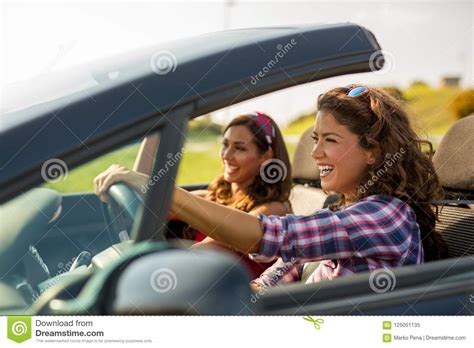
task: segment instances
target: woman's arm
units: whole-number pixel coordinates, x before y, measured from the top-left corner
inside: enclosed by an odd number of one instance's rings
[[[137,172],[145,174],[149,176],[151,175],[153,165],[156,154],[156,151],[159,139],[159,134],[155,134],[146,137],[142,142],[136,158],[133,170]]]
[[[196,190],[192,191],[188,191],[191,193],[197,196],[204,198],[207,196],[208,192],[208,190]]]
[[[259,251],[262,238],[262,232],[258,218],[251,213],[247,213],[234,209],[230,208],[194,195],[180,188],[176,188],[174,194],[170,212],[179,219],[187,223],[196,229],[205,233],[212,238],[245,253],[255,253]]]
[[[212,202],[202,201],[196,197],[190,197],[177,188],[172,210],[182,219],[213,238],[247,253],[256,253],[254,260],[265,262],[280,257],[286,262],[293,260],[302,262],[329,259],[340,259],[373,257],[400,264],[405,263],[419,263],[422,258],[422,251],[416,224],[416,215],[405,202],[386,196],[373,196],[353,204],[343,211],[334,212],[322,210],[309,216],[288,215],[284,217],[260,215],[260,220],[248,213],[232,210]]]
[[[102,173],[98,174],[94,180],[94,184],[95,192],[101,201],[108,203],[109,198],[106,192],[112,184],[118,181],[123,181],[131,185],[137,192],[143,196],[145,194],[142,190],[143,185],[146,185],[151,175],[159,138],[159,134],[155,134],[145,137],[140,146],[132,171],[122,166],[114,164]]]
[[[283,202],[271,202],[269,203],[263,204],[255,208],[251,211],[249,213],[256,215],[262,214],[267,215],[277,215],[282,216],[289,213],[288,209]],[[210,237],[206,237],[205,239],[198,243],[194,244],[193,248],[205,247],[209,246],[213,247],[222,248],[226,248],[235,249],[221,242],[219,242],[214,239]],[[200,197],[205,197],[205,195],[200,195]],[[208,191],[204,191],[205,193]]]

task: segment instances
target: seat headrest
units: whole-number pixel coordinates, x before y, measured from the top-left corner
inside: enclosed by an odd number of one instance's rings
[[[314,128],[311,127],[302,134],[298,143],[296,149],[293,159],[292,168],[293,178],[299,179],[310,180],[315,180],[319,179],[319,170],[316,162],[312,159],[311,154],[314,145],[314,141],[311,137],[311,134]]]
[[[433,158],[434,167],[439,177],[442,186],[448,188],[466,190],[474,190],[474,115],[463,118],[455,123],[448,131],[442,140]]]

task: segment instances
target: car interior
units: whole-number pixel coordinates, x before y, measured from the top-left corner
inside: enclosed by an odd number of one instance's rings
[[[142,204],[137,194],[125,185],[116,184],[108,191],[113,201],[105,206],[94,195],[91,188],[66,191],[80,193],[62,194],[52,186],[38,187],[45,180],[42,170],[44,163],[58,157],[70,166],[68,181],[81,176],[80,166],[155,131],[159,133],[160,139],[153,169],[155,176],[167,165],[168,155],[182,149],[189,120],[257,96],[334,76],[382,69],[384,60],[381,48],[372,32],[354,23],[330,24],[236,30],[212,33],[170,43],[167,49],[175,54],[180,66],[171,74],[157,74],[150,65],[150,59],[161,45],[155,45],[109,57],[66,71],[56,72],[32,83],[26,82],[16,96],[21,102],[4,115],[2,139],[7,146],[2,148],[2,173],[0,194],[3,232],[0,247],[0,312],[27,314],[107,314],[133,307],[138,311],[149,312],[150,304],[120,290],[131,286],[123,278],[142,285],[141,290],[150,290],[151,269],[129,274],[127,269],[151,254],[147,261],[158,269],[169,253],[173,254],[173,267],[179,280],[171,298],[156,292],[150,292],[151,297],[167,298],[176,302],[161,305],[159,311],[210,313],[217,308],[224,313],[246,311],[250,304],[249,280],[225,283],[229,291],[234,291],[234,303],[205,300],[214,296],[212,279],[191,267],[187,253],[195,260],[194,264],[216,262],[216,277],[242,279],[243,268],[228,254],[210,259],[204,254],[190,251],[177,239],[166,241],[169,204],[178,165],[173,166],[151,187]],[[287,54],[276,69],[255,84],[248,79],[275,57],[274,48],[279,44],[294,42],[297,38],[297,47],[293,44],[296,54]],[[200,308],[186,300],[186,286],[191,282],[200,303],[208,303],[207,307]],[[97,166],[97,174],[113,163],[123,163],[123,158],[117,156],[110,159],[105,168]],[[39,102],[35,95],[43,95]]]
[[[109,193],[112,198],[110,204],[102,204],[93,193],[68,194],[62,195],[50,189],[34,189],[2,206],[2,216],[5,226],[13,226],[15,221],[23,221],[22,226],[2,235],[0,266],[2,277],[0,284],[0,308],[2,313],[77,314],[303,314],[314,312],[325,314],[472,314],[472,304],[465,299],[473,292],[474,212],[474,186],[472,154],[474,143],[468,139],[474,132],[474,116],[463,119],[454,124],[441,141],[433,160],[443,186],[447,194],[445,200],[437,202],[440,212],[437,228],[445,237],[449,245],[450,259],[395,269],[396,285],[395,290],[384,293],[374,293],[369,286],[369,274],[359,274],[317,284],[302,284],[318,263],[306,263],[303,273],[303,282],[271,288],[254,303],[248,283],[250,279],[244,267],[229,253],[214,251],[190,251],[171,225],[166,226],[167,242],[153,243],[133,243],[133,225],[140,212],[149,213],[138,194],[121,183],[114,185]],[[294,187],[290,199],[295,214],[309,214],[330,204],[334,196],[322,191],[315,163],[309,159],[312,147],[311,128],[301,135],[292,163]],[[150,284],[150,275],[157,269],[172,269],[179,280],[177,288],[168,293],[157,293]],[[192,185],[184,187],[190,190],[201,188],[207,185]],[[29,251],[22,258],[18,259],[25,249]],[[204,268],[207,272],[195,272]]]
[[[433,158],[433,162],[441,183],[446,192],[445,200],[438,202],[440,210],[440,220],[437,225],[437,229],[442,233],[448,244],[450,257],[460,257],[474,254],[474,192],[473,169],[474,162],[472,154],[473,149],[472,136],[474,129],[474,117],[470,116],[460,120],[453,125],[444,136]]]
[[[169,44],[181,66],[171,74],[162,75],[150,70],[150,58],[159,46],[152,46],[75,69],[69,73],[81,79],[81,84],[57,71],[47,97],[40,104],[30,103],[5,114],[2,155],[0,256],[0,313],[4,315],[210,314],[305,315],[310,314],[397,315],[468,315],[473,313],[474,273],[474,172],[473,154],[474,115],[461,119],[445,134],[433,159],[447,198],[436,203],[440,208],[440,219],[436,227],[446,238],[450,251],[449,259],[393,269],[395,284],[390,291],[379,293],[371,289],[369,272],[342,277],[331,281],[306,285],[302,282],[279,286],[257,294],[249,287],[250,275],[233,255],[222,251],[192,250],[168,219],[168,207],[179,165],[167,167],[168,155],[182,149],[190,120],[261,95],[332,77],[381,70],[384,64],[382,48],[371,31],[352,22],[288,27],[248,29],[207,34]],[[144,136],[156,131],[160,138],[152,171],[157,179],[143,199],[127,185],[117,183],[109,189],[110,203],[103,204],[88,187],[62,194],[53,185],[43,186],[42,164],[54,156],[69,164],[71,169],[63,185],[74,185],[74,179],[82,179],[81,164],[97,164],[97,173],[114,163],[125,164],[120,146],[134,146]],[[334,194],[322,192],[315,164],[308,158],[312,145],[309,130],[302,134],[292,161],[294,188],[290,198],[295,214],[309,214],[334,202]],[[298,43],[279,65],[255,84],[248,79],[275,57],[274,47],[296,38]],[[46,83],[30,83],[34,96],[47,87]],[[316,264],[307,263],[303,272],[303,279],[309,275]],[[188,190],[205,188],[207,184],[182,186]],[[123,107],[117,108],[117,101],[128,101]],[[45,128],[45,132],[36,138],[37,130]],[[74,89],[63,88],[66,80]],[[25,144],[27,151],[17,151]]]

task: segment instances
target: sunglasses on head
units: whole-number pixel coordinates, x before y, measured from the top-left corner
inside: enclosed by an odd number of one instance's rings
[[[352,97],[356,97],[368,91],[369,89],[369,88],[365,86],[350,85],[345,87],[348,88],[347,95],[348,96]]]

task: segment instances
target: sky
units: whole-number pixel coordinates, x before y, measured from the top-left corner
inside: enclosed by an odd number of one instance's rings
[[[462,86],[474,86],[473,73],[473,20],[474,14],[473,1],[306,1],[231,1],[217,0],[212,2],[188,1],[136,1],[132,2],[98,1],[69,2],[65,1],[46,2],[38,1],[2,1],[1,66],[1,85],[4,90],[14,82],[31,78],[45,72],[59,70],[103,57],[149,45],[226,29],[338,22],[354,22],[371,30],[377,38],[387,58],[386,68],[378,73],[364,73],[328,79],[274,93],[244,102],[214,113],[215,119],[220,122],[227,122],[233,115],[258,110],[270,113],[282,126],[304,112],[313,111],[317,95],[330,87],[357,82],[372,85],[395,85],[406,88],[413,80],[422,80],[437,87],[442,76],[462,76]]]

